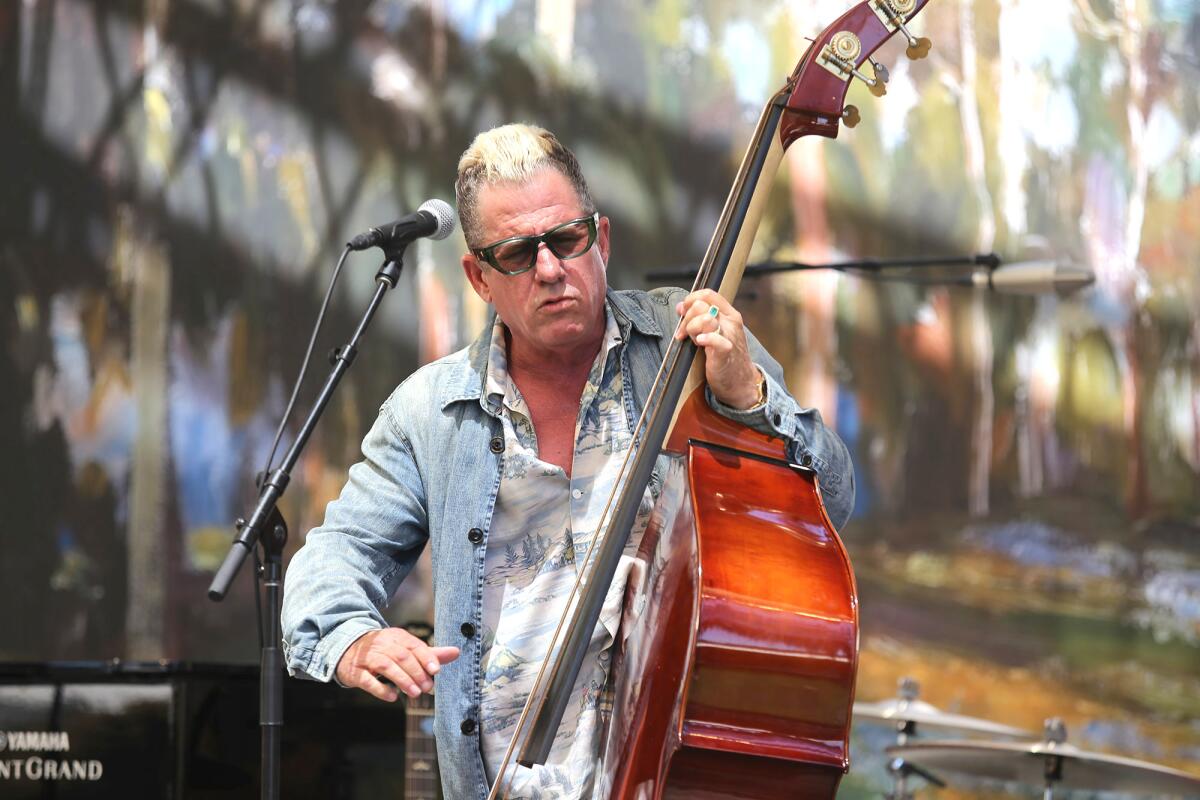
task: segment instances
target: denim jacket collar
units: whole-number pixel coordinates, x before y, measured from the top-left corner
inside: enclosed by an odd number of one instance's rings
[[[494,311],[480,334],[467,350],[465,368],[454,373],[444,385],[438,403],[444,411],[451,403],[466,401],[478,401],[485,412],[493,416],[499,415],[499,408],[488,401],[484,392]],[[632,327],[641,335],[649,337],[663,336],[661,328],[651,315],[632,298],[608,288],[606,294],[606,301],[612,309],[623,340],[627,341]]]

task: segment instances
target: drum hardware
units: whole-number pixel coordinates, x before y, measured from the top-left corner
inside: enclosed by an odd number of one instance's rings
[[[954,732],[1020,738],[1032,738],[1036,735],[1029,731],[973,717],[945,712],[933,705],[919,700],[919,683],[912,678],[906,677],[900,680],[897,698],[879,702],[858,702],[854,704],[853,711],[855,717],[869,720],[895,723],[898,736],[897,745],[905,744],[909,736],[914,735],[919,726]]]
[[[902,747],[917,733],[918,725],[931,728],[963,733],[972,733],[1021,738],[1031,738],[1033,734],[1027,731],[977,718],[945,712],[930,704],[919,700],[919,683],[911,677],[904,677],[898,683],[897,698],[879,702],[859,702],[854,704],[853,713],[856,718],[894,723],[897,737],[895,747]],[[939,788],[946,786],[944,781],[932,772],[900,755],[889,760],[888,771],[892,778],[892,791],[885,796],[886,800],[911,800],[912,794],[908,790],[908,778],[914,775]]]
[[[925,769],[908,761],[902,757],[897,757],[890,760],[887,768],[893,779],[893,790],[884,796],[885,800],[913,800],[913,794],[907,790],[908,776],[914,775],[939,788],[943,788],[947,785],[942,779]]]
[[[978,777],[1043,786],[1043,800],[1051,800],[1055,789],[1134,792],[1200,796],[1200,777],[1178,770],[1129,758],[1081,750],[1066,742],[1066,727],[1060,719],[1051,719],[1046,722],[1044,740],[1031,742],[931,741],[888,747],[888,755],[927,767]]]

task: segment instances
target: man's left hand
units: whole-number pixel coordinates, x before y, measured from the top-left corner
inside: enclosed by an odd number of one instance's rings
[[[742,315],[726,300],[714,290],[704,289],[689,294],[676,307],[676,312],[683,317],[674,337],[681,340],[687,336],[704,352],[706,380],[717,400],[730,407],[743,410],[751,408],[759,402],[762,374],[750,357]]]

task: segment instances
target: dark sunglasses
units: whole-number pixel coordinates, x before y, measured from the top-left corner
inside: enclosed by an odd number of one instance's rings
[[[508,275],[516,275],[531,270],[536,264],[540,244],[544,242],[552,254],[561,260],[576,259],[588,252],[595,242],[599,216],[597,211],[591,215],[565,222],[550,229],[539,235],[519,236],[510,237],[480,248],[472,248],[472,253],[498,271]]]

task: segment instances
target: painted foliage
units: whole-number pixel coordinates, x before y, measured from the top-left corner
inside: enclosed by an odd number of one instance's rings
[[[27,0],[0,8],[0,151],[7,153],[0,190],[0,309],[7,335],[1,351],[4,530],[0,535],[0,599],[25,613],[0,615],[0,659],[124,658],[255,659],[249,576],[224,606],[208,603],[203,592],[253,494],[341,241],[437,196],[449,199],[457,156],[481,128],[522,119],[554,129],[579,155],[614,231],[613,285],[639,288],[647,271],[694,264],[704,249],[759,108],[819,30],[848,7],[844,2],[458,0],[317,2]],[[894,40],[878,54],[891,73],[886,97],[850,88],[864,122],[831,141],[802,140],[788,152],[753,255],[807,261],[998,252],[1006,261],[1050,258],[1094,270],[1095,286],[1074,296],[1012,296],[923,284],[914,272],[884,282],[827,271],[747,280],[737,303],[786,370],[794,394],[819,409],[853,449],[860,500],[844,534],[860,579],[863,630],[860,699],[883,699],[906,674],[940,707],[1038,731],[1045,716],[1064,716],[1073,743],[1200,771],[1200,491],[1200,94],[1200,7],[1170,0],[933,0],[914,25],[935,44],[928,58],[910,62]],[[487,316],[460,276],[461,237],[418,246],[296,472],[283,504],[294,549],[336,492],[379,403],[410,370],[472,340]],[[357,255],[342,277],[300,408],[307,409],[324,371],[323,353],[346,340],[372,289],[377,257]],[[856,764],[844,793],[864,797],[886,785],[880,752],[892,733],[867,724],[856,726]],[[392,616],[422,616],[427,590],[419,573]]]

